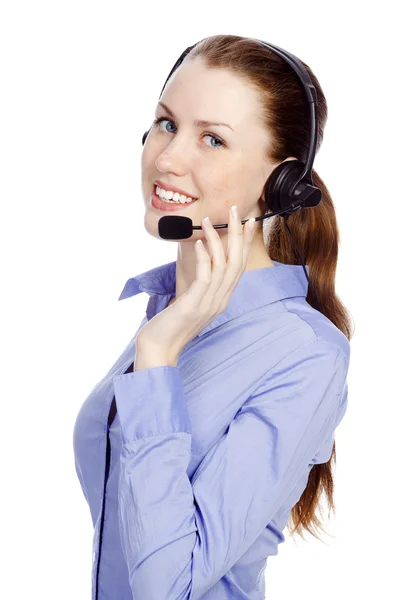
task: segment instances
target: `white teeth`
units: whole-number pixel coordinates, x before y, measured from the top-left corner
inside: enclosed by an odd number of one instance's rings
[[[173,191],[167,191],[163,189],[156,185],[156,193],[162,201],[173,203],[188,203],[193,201],[193,199],[182,194],[176,193],[171,192]]]

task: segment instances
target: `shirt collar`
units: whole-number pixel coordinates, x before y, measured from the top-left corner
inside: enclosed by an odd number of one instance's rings
[[[215,328],[243,314],[282,299],[297,297],[306,298],[308,291],[308,283],[302,265],[289,265],[273,260],[275,267],[265,267],[243,273],[230,298],[227,308],[199,332],[198,336],[201,336]],[[144,292],[148,293],[150,297],[146,311],[147,321],[166,307],[171,297],[175,295],[176,269],[176,260],[157,267],[130,278],[126,282],[118,300],[122,300]],[[306,265],[307,275],[310,267]]]

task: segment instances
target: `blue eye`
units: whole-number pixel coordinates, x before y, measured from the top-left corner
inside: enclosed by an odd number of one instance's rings
[[[220,144],[222,145],[218,146],[210,146],[214,149],[218,149],[222,147],[225,147],[226,145],[221,139],[212,134],[207,133],[203,136],[212,138],[215,140]],[[165,120],[165,121],[173,123],[174,122],[164,116],[160,116],[162,117],[157,118],[153,121],[153,125],[158,125],[157,129],[160,130],[160,127],[158,126],[161,122]],[[174,132],[167,131],[167,133],[172,133]]]

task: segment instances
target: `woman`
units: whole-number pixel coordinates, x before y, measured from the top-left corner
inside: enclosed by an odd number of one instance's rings
[[[145,291],[151,298],[138,332],[103,380],[94,388],[80,410],[73,433],[77,474],[90,507],[95,532],[93,546],[93,598],[178,600],[264,598],[267,558],[277,553],[290,517],[297,532],[321,525],[316,515],[320,493],[324,491],[333,509],[332,465],[335,459],[334,432],[346,412],[351,331],[349,314],[334,292],[339,239],[334,207],[327,188],[313,170],[313,181],[322,192],[322,201],[312,210],[299,210],[290,217],[291,232],[306,259],[311,283],[318,292],[321,310],[317,310],[291,240],[278,216],[268,219],[267,245],[257,221],[253,234],[247,221],[270,209],[264,192],[267,179],[279,163],[304,158],[309,140],[310,121],[303,90],[293,69],[278,56],[252,39],[218,34],[198,43],[170,78],[155,110],[155,119],[142,153],[142,189],[145,206],[145,227],[149,234],[159,238],[158,222],[163,215],[185,215],[203,227],[179,242],[177,260],[127,280],[120,299]],[[327,116],[326,100],[312,71],[306,67],[317,90],[320,145]],[[229,223],[229,228],[213,229],[216,223]],[[239,221],[229,210],[237,205]],[[194,243],[201,238],[203,249]],[[208,215],[210,227],[202,220]]]

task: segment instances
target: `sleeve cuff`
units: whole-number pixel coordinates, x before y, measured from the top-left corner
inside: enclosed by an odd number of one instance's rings
[[[176,366],[164,365],[129,373],[113,376],[113,384],[117,411],[121,426],[121,438],[123,443],[128,443],[136,440],[166,433],[179,432],[192,433],[190,420],[180,372]]]

